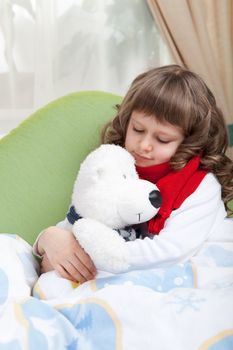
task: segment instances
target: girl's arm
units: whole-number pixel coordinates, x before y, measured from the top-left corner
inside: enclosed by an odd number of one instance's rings
[[[141,240],[138,239],[127,243],[130,262],[130,269],[144,268],[152,266],[164,266],[185,261],[193,255],[216,229],[223,223],[226,213],[221,197],[221,187],[214,176],[211,174],[207,174],[195,192],[185,200],[181,207],[171,213],[170,218],[166,221],[164,229],[160,233],[152,239],[148,238]]]
[[[42,272],[46,272],[52,269],[56,270],[62,277],[75,281],[78,281],[82,283],[95,277],[96,271],[94,264],[87,253],[83,249],[75,238],[72,233],[59,227],[55,226],[46,229],[41,233],[34,245],[34,252],[45,257],[42,261]]]

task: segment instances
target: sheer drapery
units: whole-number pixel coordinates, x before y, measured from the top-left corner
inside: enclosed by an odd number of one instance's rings
[[[37,108],[58,97],[73,91],[84,90],[103,90],[120,94],[124,94],[133,78],[142,71],[153,66],[170,63],[171,59],[166,46],[161,38],[147,4],[144,0],[78,0],[0,0],[0,128],[0,133],[4,131],[4,123],[9,125],[10,119],[14,126],[18,119],[22,119]]]
[[[213,91],[220,106],[224,113],[226,120],[229,124],[233,123],[233,23],[233,0],[227,0],[216,1],[212,0],[147,0],[149,6],[154,17],[164,36],[167,41],[176,62],[185,66],[193,70],[201,75]]]

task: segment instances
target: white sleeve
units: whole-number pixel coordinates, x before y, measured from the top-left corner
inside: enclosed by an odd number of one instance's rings
[[[221,187],[216,178],[211,174],[207,174],[194,193],[188,197],[178,209],[172,212],[171,216],[167,220],[163,229],[160,234],[155,236],[153,239],[147,238],[143,240],[138,239],[134,241],[126,243],[128,248],[130,269],[145,268],[153,266],[164,266],[185,261],[193,255],[208,238],[215,229],[222,221],[225,217],[226,213],[223,202],[221,198]]]

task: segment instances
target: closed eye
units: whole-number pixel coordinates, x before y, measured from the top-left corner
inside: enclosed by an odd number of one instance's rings
[[[157,138],[157,140],[158,142],[163,144],[167,144],[171,142],[170,140],[163,140],[159,138]]]
[[[133,126],[133,131],[137,132],[138,133],[142,133],[145,131],[142,129],[138,129],[134,127]]]

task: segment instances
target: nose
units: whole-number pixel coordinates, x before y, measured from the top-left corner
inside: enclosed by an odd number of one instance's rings
[[[149,199],[151,203],[155,208],[159,208],[161,206],[162,202],[162,197],[160,191],[156,190],[154,190],[149,193]]]
[[[141,146],[142,150],[148,152],[152,150],[152,144],[150,138],[148,136],[144,137],[141,141]]]

